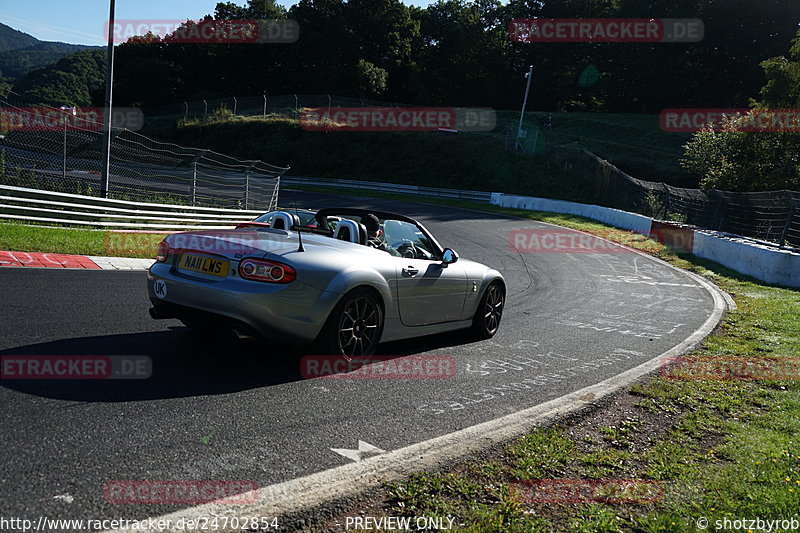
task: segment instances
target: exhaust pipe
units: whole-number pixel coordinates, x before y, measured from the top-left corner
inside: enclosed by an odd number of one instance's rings
[[[237,344],[249,343],[255,340],[254,336],[244,329],[238,326],[233,326],[228,330],[228,334],[231,341]]]

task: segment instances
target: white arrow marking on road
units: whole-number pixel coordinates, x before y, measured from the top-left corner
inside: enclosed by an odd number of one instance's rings
[[[384,453],[386,451],[359,439],[357,449],[348,449],[330,448],[330,450],[356,462],[359,462],[367,456],[372,456]]]

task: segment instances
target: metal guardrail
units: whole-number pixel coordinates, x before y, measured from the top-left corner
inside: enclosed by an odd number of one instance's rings
[[[103,228],[178,231],[198,229],[227,229],[241,222],[251,220],[264,212],[256,210],[244,210],[128,201],[6,185],[0,185],[0,219],[49,224]],[[491,192],[450,189],[355,180],[314,178],[293,176],[281,179],[284,185],[320,186],[368,190],[428,197],[463,199],[486,203],[490,203]]]
[[[283,185],[297,185],[331,187],[355,189],[364,189],[383,192],[405,194],[419,196],[470,200],[485,203],[490,203],[492,193],[490,192],[429,187],[421,186],[367,181],[327,178],[318,178],[295,176],[284,176],[280,179]]]
[[[264,212],[260,211],[187,206],[183,205],[148,203],[112,199],[4,185],[0,185],[0,219],[53,224],[105,228],[180,231],[198,229],[229,229],[238,223],[251,220]]]

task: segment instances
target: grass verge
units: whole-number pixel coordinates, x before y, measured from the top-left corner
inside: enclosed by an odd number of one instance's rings
[[[144,258],[153,258],[158,243],[166,234],[137,233],[40,226],[25,225],[13,223],[0,223],[0,250],[86,255]]]

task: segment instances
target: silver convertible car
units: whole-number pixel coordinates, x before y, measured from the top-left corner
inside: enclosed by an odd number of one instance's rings
[[[503,312],[506,290],[503,275],[487,266],[461,258],[451,249],[442,247],[422,224],[406,216],[379,211],[349,208],[328,208],[302,218],[289,211],[273,211],[231,230],[183,232],[168,236],[159,244],[157,259],[148,272],[148,289],[153,319],[176,318],[191,328],[207,332],[224,330],[238,339],[259,336],[300,345],[311,345],[322,354],[337,354],[346,358],[371,355],[379,343],[468,328],[475,339],[488,339],[497,332]]]

